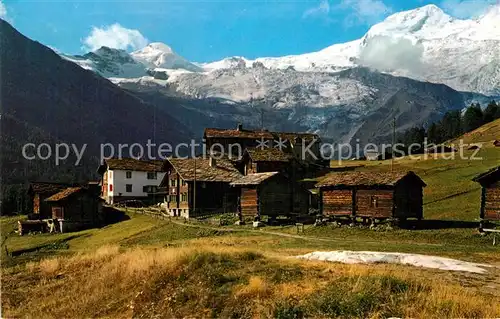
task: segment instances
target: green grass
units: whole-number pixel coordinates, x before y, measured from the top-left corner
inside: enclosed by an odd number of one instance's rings
[[[500,149],[491,147],[483,148],[476,156],[482,160],[460,159],[458,152],[453,159],[444,159],[439,154],[437,158],[421,155],[412,160],[408,157],[394,160],[393,170],[411,170],[415,172],[423,179],[427,186],[424,190],[424,219],[437,219],[475,221],[479,221],[480,197],[480,185],[471,179],[491,168],[500,165]],[[361,170],[391,171],[391,160],[384,161],[354,161],[358,164],[365,165]],[[473,151],[465,151],[464,156],[469,159],[473,155]],[[452,154],[444,154],[446,158]],[[331,165],[338,165],[334,161]],[[353,166],[353,163],[346,163]]]

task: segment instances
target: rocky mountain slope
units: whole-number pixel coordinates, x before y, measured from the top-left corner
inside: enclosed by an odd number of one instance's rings
[[[92,176],[99,162],[100,144],[110,143],[116,147],[120,144],[140,143],[145,146],[148,139],[160,143],[164,142],[177,143],[192,135],[186,127],[166,112],[118,87],[106,79],[98,75],[62,58],[50,49],[23,36],[5,21],[0,20],[0,65],[1,139],[2,183],[19,183],[31,178],[42,179],[58,179],[64,171],[67,177],[73,179],[79,176]],[[55,143],[75,144],[79,150],[86,144],[86,149],[81,167],[75,167],[73,157],[61,163],[62,167],[53,169]],[[48,143],[52,149],[52,157],[45,160],[26,160],[22,154],[22,147],[27,143]],[[77,175],[75,171],[83,168],[88,174]],[[43,148],[43,156],[47,156],[47,148]]]

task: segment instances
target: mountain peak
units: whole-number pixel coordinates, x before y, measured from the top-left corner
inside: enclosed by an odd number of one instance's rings
[[[372,27],[368,33],[370,35],[385,35],[397,33],[414,34],[426,30],[435,30],[440,29],[454,20],[451,16],[447,15],[444,11],[435,5],[431,4],[418,8],[393,14],[382,22]]]
[[[144,49],[148,48],[154,50],[160,51],[164,53],[173,54],[174,52],[171,47],[163,43],[159,42],[153,42],[155,43],[151,43]]]
[[[489,9],[480,19],[482,21],[486,21],[497,22],[494,24],[498,24],[498,21],[500,21],[500,4],[496,4],[498,5],[492,5]]]

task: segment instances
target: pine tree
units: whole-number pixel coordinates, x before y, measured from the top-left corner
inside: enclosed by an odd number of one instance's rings
[[[440,122],[440,126],[441,142],[457,137],[463,133],[461,115],[459,109],[454,111],[448,111]]]
[[[478,102],[476,105],[472,105],[468,108],[464,114],[463,119],[463,124],[465,132],[469,132],[474,130],[482,125],[483,125],[483,113],[479,104]]]
[[[500,118],[500,105],[497,105],[495,101],[491,101],[488,105],[484,112],[484,123],[488,123]]]
[[[444,141],[441,138],[440,128],[438,124],[434,123],[432,123],[429,127],[427,133],[428,142],[431,143],[438,144]]]

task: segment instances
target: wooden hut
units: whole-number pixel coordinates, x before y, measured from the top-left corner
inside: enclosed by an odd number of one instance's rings
[[[44,219],[51,218],[52,214],[51,210],[51,206],[44,200],[51,196],[65,189],[71,185],[62,183],[46,182],[34,182],[29,185],[28,194],[31,198],[33,213],[31,218],[40,219]]]
[[[379,219],[394,218],[403,219],[412,218],[423,219],[423,189],[426,185],[414,172],[399,172],[395,173],[375,172],[346,172],[344,173],[331,173],[324,178],[316,185],[320,190],[320,202],[322,215],[326,217],[347,217],[353,219],[357,217],[374,220]]]
[[[239,201],[238,210],[241,220],[250,217],[259,219],[264,215],[273,218],[282,215],[289,216],[293,211],[293,189],[290,181],[278,172],[265,172],[246,175],[231,183],[230,185],[239,189]]]
[[[85,228],[96,226],[102,223],[103,219],[102,212],[102,205],[104,201],[100,196],[100,191],[99,187],[69,187],[51,196],[44,200],[51,206],[51,217],[59,222],[58,228],[62,232],[74,231]]]
[[[481,197],[480,220],[480,229],[482,229],[486,221],[500,221],[500,165],[474,178],[473,181],[478,182],[482,187]]]
[[[181,216],[187,218],[197,217],[214,213],[232,212],[236,211],[237,192],[230,187],[229,183],[241,177],[241,173],[237,170],[233,163],[225,159],[218,159],[211,157],[209,158],[189,158],[185,159],[179,158],[170,158],[165,161],[163,168],[166,173],[164,178],[160,184],[160,188],[165,190],[166,195],[163,206],[171,216]]]

